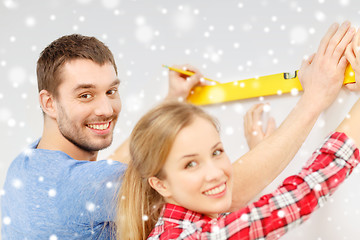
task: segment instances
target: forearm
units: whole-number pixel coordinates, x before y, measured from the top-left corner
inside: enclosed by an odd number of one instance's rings
[[[305,140],[315,123],[324,107],[316,105],[308,96],[303,95],[295,107],[275,132],[261,142],[253,149],[244,155],[233,164],[234,178],[234,185],[232,210],[243,207],[265,188],[269,184],[278,176],[293,158]]]
[[[356,146],[359,147],[360,145],[360,98],[353,106],[348,115],[341,123],[336,129],[336,131],[345,133],[346,135],[354,141]]]
[[[237,230],[243,235],[256,236],[256,239],[261,238],[277,239],[289,230],[299,225],[309,218],[312,213],[322,205],[339,186],[351,173],[358,164],[359,152],[346,135],[339,133],[333,133],[319,149],[315,151],[308,162],[297,175],[290,176],[283,181],[283,184],[272,193],[263,196],[255,203],[234,213],[227,215],[228,221],[238,221],[237,218],[248,221],[247,225],[241,222],[241,225],[245,228]]]

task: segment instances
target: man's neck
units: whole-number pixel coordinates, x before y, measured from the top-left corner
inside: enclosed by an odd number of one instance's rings
[[[51,126],[53,127],[46,126],[46,124],[45,123],[43,133],[39,143],[37,147],[39,149],[45,149],[50,150],[61,151],[65,153],[74,159],[77,160],[95,161],[97,157],[98,151],[89,152],[82,149],[75,145],[64,137],[60,132],[57,127]]]

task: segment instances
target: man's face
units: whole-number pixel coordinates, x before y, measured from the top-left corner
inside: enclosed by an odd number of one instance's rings
[[[113,132],[121,107],[121,102],[118,91],[119,81],[113,66],[109,63],[105,64],[101,66],[91,60],[77,59],[65,64],[61,73],[62,82],[58,89],[58,96],[55,101],[57,109],[57,124],[62,135],[69,141],[81,149],[87,151],[98,151],[107,147],[111,144],[113,136]]]

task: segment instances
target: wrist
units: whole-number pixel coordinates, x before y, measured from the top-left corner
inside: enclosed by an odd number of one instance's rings
[[[304,92],[297,104],[297,106],[299,106],[303,108],[308,112],[313,113],[318,115],[332,104],[326,99],[326,97],[321,97],[315,93],[308,93]]]

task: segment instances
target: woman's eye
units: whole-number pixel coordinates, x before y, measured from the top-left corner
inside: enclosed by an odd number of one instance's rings
[[[217,156],[222,155],[220,154],[224,151],[220,149],[217,149],[219,150],[215,150],[213,153],[213,156]]]
[[[188,163],[185,167],[186,168],[191,168],[197,166],[197,163],[194,161],[192,161]]]

